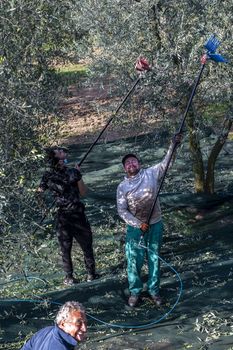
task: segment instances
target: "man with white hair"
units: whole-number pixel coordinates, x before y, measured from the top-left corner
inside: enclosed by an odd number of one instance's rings
[[[84,340],[87,329],[87,324],[85,310],[83,306],[79,302],[73,301],[69,301],[60,307],[60,308],[56,316],[55,325],[46,327],[40,330],[31,337],[25,344],[20,350],[73,350],[78,343],[79,342]]]

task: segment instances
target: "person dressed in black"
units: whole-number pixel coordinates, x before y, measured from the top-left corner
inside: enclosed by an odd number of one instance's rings
[[[87,272],[87,281],[91,281],[99,277],[95,270],[95,262],[92,243],[93,243],[92,233],[90,225],[85,214],[85,206],[80,200],[80,196],[84,196],[86,194],[87,188],[82,178],[79,167],[73,168],[69,168],[66,166],[68,149],[60,147],[51,147],[46,149],[46,151],[50,165],[50,170],[45,172],[41,180],[38,190],[39,194],[47,190],[51,191],[55,199],[56,206],[58,207],[57,218],[57,235],[61,250],[64,271],[66,275],[64,280],[64,284],[71,285],[79,282],[73,275],[73,265],[71,257],[71,251],[74,237],[79,244],[84,254],[84,261]]]

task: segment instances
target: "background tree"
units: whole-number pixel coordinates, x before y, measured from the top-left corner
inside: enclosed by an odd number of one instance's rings
[[[2,163],[0,175],[1,179],[1,189],[0,198],[2,210],[1,221],[4,229],[20,228],[23,235],[31,224],[32,217],[38,213],[38,207],[35,202],[34,192],[36,187],[37,178],[34,177],[40,167],[43,156],[42,145],[53,143],[56,139],[60,118],[58,110],[61,91],[58,79],[51,67],[59,58],[64,60],[68,57],[72,47],[85,33],[76,27],[73,20],[73,14],[76,10],[76,2],[71,0],[63,1],[43,1],[17,0],[15,1],[2,1],[0,7],[0,15],[1,21],[0,40],[1,44],[0,53],[0,126],[1,130],[0,137],[0,152]]]
[[[222,43],[220,50],[231,59],[232,46],[231,33],[231,26],[233,5],[229,2],[215,1],[216,2],[185,0],[175,2],[170,0],[160,1],[143,0],[139,1],[111,1],[97,2],[89,0],[80,6],[79,15],[76,19],[81,27],[85,25],[89,32],[89,45],[93,47],[92,55],[96,74],[100,77],[111,74],[117,78],[118,86],[125,89],[135,77],[133,65],[138,56],[146,56],[153,65],[153,73],[147,77],[141,90],[127,112],[134,114],[134,120],[142,114],[146,115],[147,122],[140,125],[140,132],[143,127],[150,132],[150,121],[155,118],[166,128],[177,125],[177,117],[183,113],[190,89],[199,70],[200,64],[200,58],[203,52],[203,45],[212,33],[216,33]],[[229,117],[232,94],[231,66],[209,62],[198,90],[198,94],[193,102],[194,108],[189,115],[188,126],[190,141],[190,148],[193,160],[194,186],[196,192],[214,192],[214,172],[209,170],[214,168],[216,157],[215,146],[208,160],[203,157],[199,140],[204,134],[207,128],[212,134],[216,133],[216,140],[218,144],[218,135],[217,131],[225,119]],[[206,174],[205,168],[206,164],[208,169]]]

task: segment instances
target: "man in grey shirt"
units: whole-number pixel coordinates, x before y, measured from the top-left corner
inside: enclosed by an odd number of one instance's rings
[[[161,306],[161,299],[159,294],[160,276],[158,254],[159,256],[162,240],[162,236],[163,226],[161,218],[161,210],[158,198],[152,213],[149,224],[147,223],[149,214],[155,198],[159,184],[172,153],[175,145],[179,144],[181,140],[181,134],[176,134],[173,139],[166,155],[160,163],[146,169],[141,168],[140,162],[138,158],[135,154],[128,154],[123,157],[122,162],[126,175],[123,181],[119,185],[117,189],[117,207],[119,215],[127,224],[126,239],[126,246],[125,246],[127,262],[127,271],[130,295],[128,303],[132,308],[138,303],[140,294],[143,288],[143,284],[140,275],[144,260],[145,253],[145,249],[138,246],[142,231],[144,234],[144,243],[148,249],[148,270],[149,274],[147,286],[152,300],[157,306]]]

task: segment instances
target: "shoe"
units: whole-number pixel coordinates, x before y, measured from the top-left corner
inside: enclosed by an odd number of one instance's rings
[[[88,274],[87,277],[87,282],[90,282],[96,279],[100,278],[100,275],[97,273],[93,274]]]
[[[158,295],[151,295],[151,298],[154,303],[157,307],[160,307],[162,303],[162,300],[160,296]]]
[[[66,277],[63,282],[66,286],[67,285],[71,286],[75,284],[79,283],[79,280],[75,278],[72,276],[66,276]]]
[[[128,300],[128,305],[131,307],[135,307],[137,304],[139,300],[139,296],[135,295],[131,295]]]

